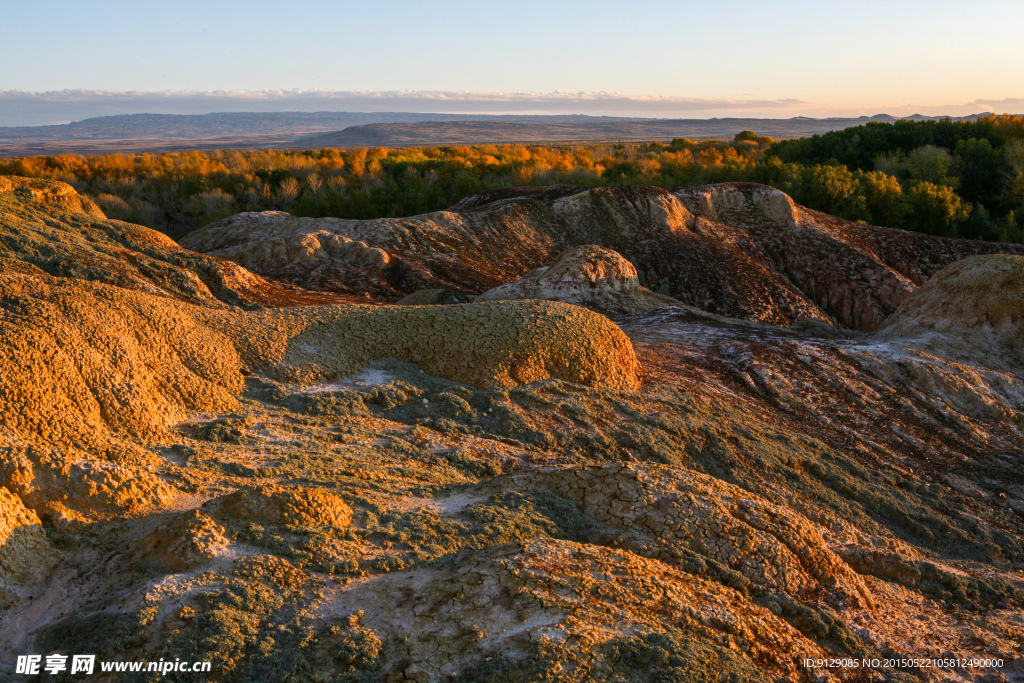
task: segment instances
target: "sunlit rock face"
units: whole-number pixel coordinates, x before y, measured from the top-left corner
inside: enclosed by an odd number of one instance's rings
[[[525,299],[540,299],[566,302],[589,308],[613,317],[636,314],[656,308],[682,304],[670,297],[653,293],[639,285],[636,267],[616,252],[596,245],[587,245],[563,252],[551,266],[539,268],[529,272],[520,279],[485,292],[475,300],[482,301]]]

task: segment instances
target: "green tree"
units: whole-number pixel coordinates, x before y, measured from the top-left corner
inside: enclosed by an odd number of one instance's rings
[[[911,151],[906,157],[905,164],[910,180],[924,181],[933,184],[954,187],[958,184],[956,179],[949,176],[953,166],[953,158],[948,150],[934,145],[925,145]]]
[[[998,195],[1000,155],[988,139],[971,138],[958,142],[955,149],[956,171],[960,178],[959,192],[965,200],[978,203],[991,203]]]
[[[993,220],[984,205],[979,203],[975,203],[968,218],[960,228],[960,232],[963,237],[972,239],[993,240],[997,240],[1001,232],[1001,227],[997,221]]]
[[[873,224],[891,227],[903,227],[906,223],[906,217],[910,210],[901,185],[896,177],[877,171],[862,173],[861,180],[861,187],[864,195],[869,216],[868,221]]]
[[[1016,139],[1006,143],[1003,148],[1003,156],[1004,166],[1003,170],[1004,186],[1004,202],[1008,207],[1016,208],[1024,204],[1024,139]]]
[[[948,237],[958,237],[960,224],[964,223],[970,215],[971,206],[967,204],[949,187],[926,182],[918,182],[911,185],[906,193],[910,212],[908,223],[910,229],[930,234]]]
[[[187,209],[195,225],[204,226],[230,216],[235,212],[233,196],[218,189],[198,194],[187,201]]]
[[[800,189],[797,195],[799,201],[829,213],[851,220],[867,220],[869,217],[866,198],[861,189],[858,177],[844,166],[815,166],[804,170]]]

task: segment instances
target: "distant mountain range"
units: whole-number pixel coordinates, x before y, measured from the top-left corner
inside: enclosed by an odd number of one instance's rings
[[[852,118],[822,118],[760,119],[748,118],[672,119],[627,118],[578,115],[495,115],[389,112],[364,113],[346,112],[238,112],[197,115],[139,114],[97,117],[60,125],[13,127],[0,127],[0,154],[18,155],[68,152],[89,153],[117,151],[160,151],[270,147],[302,148],[460,144],[660,140],[682,137],[697,139],[730,137],[743,129],[778,138],[801,137],[876,121],[893,122],[899,119],[885,114]],[[916,115],[905,118],[919,120],[943,118]],[[959,118],[973,120],[982,114]]]
[[[348,127],[340,131],[299,139],[294,146],[312,148],[339,147],[437,145],[511,143],[544,143],[614,141],[667,141],[680,136],[698,140],[731,137],[743,130],[753,130],[759,134],[780,138],[801,137],[862,124],[871,121],[896,121],[891,117],[884,115],[852,119],[763,119],[741,118],[707,119],[662,119],[546,121],[515,122],[499,121],[432,121],[413,123],[378,123]]]

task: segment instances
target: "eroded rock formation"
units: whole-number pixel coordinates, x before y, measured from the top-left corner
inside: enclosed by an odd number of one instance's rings
[[[593,245],[587,245],[562,253],[551,266],[534,269],[518,280],[487,291],[477,297],[476,301],[490,301],[524,299],[538,299],[558,301],[580,305],[613,317],[631,315],[657,308],[682,304],[670,297],[656,294],[640,286],[635,266],[612,250]]]
[[[985,358],[990,362],[998,362],[998,357],[1006,357],[1012,369],[1024,364],[1024,256],[1000,254],[965,258],[940,271],[919,289],[884,323],[880,335],[886,338],[913,337],[922,345],[940,347],[948,354],[954,354],[962,358]]]
[[[592,244],[616,251],[636,267],[640,285],[711,313],[784,325],[802,318],[816,318],[857,330],[873,331],[926,279],[949,263],[973,254],[1004,253],[1024,254],[1024,246],[941,238],[847,221],[801,207],[779,190],[756,184],[732,183],[668,191],[652,187],[622,186],[589,189],[569,186],[491,190],[464,199],[446,211],[401,219],[352,220],[296,218],[280,212],[240,214],[187,235],[181,243],[189,248],[242,263],[254,271],[318,290],[370,295],[390,302],[421,289],[450,288],[476,295],[513,281],[538,268],[551,266],[564,250]],[[330,239],[384,251],[373,267],[332,253]],[[297,249],[293,262],[282,255]]]
[[[650,188],[552,188],[485,192],[431,217],[360,222],[242,216],[193,237],[259,266],[277,258],[273,274],[341,290],[318,294],[253,275],[241,266],[188,251],[143,228],[106,220],[65,185],[0,178],[0,668],[22,653],[96,653],[99,659],[211,661],[220,681],[623,681],[1001,680],[1014,674],[1024,651],[1024,485],[1018,473],[1024,434],[1024,386],[1020,329],[1022,255],[968,255],[1018,247],[950,241],[848,223],[803,209],[768,187],[732,185],[667,192]],[[365,290],[387,301],[424,286],[517,301],[451,302],[435,290],[402,306],[348,305]],[[896,669],[885,660],[936,657],[1004,661],[972,667]],[[857,668],[808,669],[803,660],[832,657],[884,662]]]

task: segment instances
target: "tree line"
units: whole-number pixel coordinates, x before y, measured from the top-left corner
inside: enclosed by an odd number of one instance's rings
[[[905,193],[943,195],[959,198],[948,203],[952,218],[942,232],[964,237],[1004,241],[1021,241],[1021,225],[1024,220],[1024,116],[988,115],[975,120],[901,121],[890,124],[873,122],[865,125],[806,138],[775,142],[766,152],[766,156],[777,158],[780,163],[801,166],[819,165],[843,168],[862,183],[872,171],[896,179]],[[889,210],[885,215],[893,226],[922,229],[913,216],[898,215],[904,209],[897,206],[895,215]],[[847,210],[872,216],[872,211],[859,206]]]
[[[453,146],[387,149],[256,150],[146,154],[68,155],[0,158],[0,173],[63,180],[95,200],[109,217],[145,225],[176,237],[240,211],[283,210],[298,216],[357,218],[397,217],[444,209],[465,196],[487,189],[560,183],[586,186],[645,184],[669,188],[728,181],[752,181],[772,185],[790,194],[798,203],[848,219],[942,235],[1022,242],[1024,151],[1016,158],[1024,137],[1020,117],[992,117],[954,140],[946,129],[961,130],[959,122],[905,122],[869,125],[805,139],[776,142],[747,130],[730,140],[694,141],[679,137],[669,144],[499,145]]]

